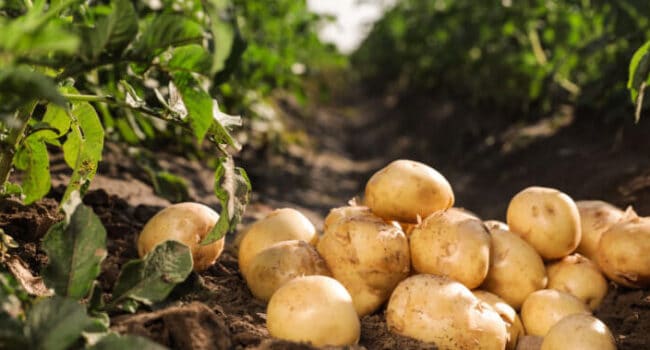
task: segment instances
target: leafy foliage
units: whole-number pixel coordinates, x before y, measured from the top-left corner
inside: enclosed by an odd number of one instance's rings
[[[638,123],[639,118],[640,120],[641,111],[643,107],[643,99],[646,87],[650,82],[650,41],[647,42],[637,50],[630,61],[629,70],[628,88],[630,91],[632,101],[636,106],[635,119]]]

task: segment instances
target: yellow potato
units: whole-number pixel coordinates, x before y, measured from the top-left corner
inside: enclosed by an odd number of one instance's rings
[[[606,280],[597,266],[593,262],[579,254],[574,254],[564,258],[561,260],[552,264],[547,267],[548,283],[548,288],[562,291],[573,295],[577,297],[594,311],[601,303],[607,292],[608,285]]]
[[[315,346],[323,346],[330,345],[335,346],[352,345],[358,342],[360,335],[360,322],[354,307],[349,293],[339,282],[330,277],[313,275],[295,278],[286,283],[273,294],[267,306],[267,327],[271,336],[276,338],[298,342],[308,342]]]
[[[409,277],[400,283],[395,289],[389,300],[386,311],[386,320],[388,328],[391,332],[410,337],[426,342],[435,343],[439,349],[496,349],[501,350],[505,348],[508,336],[505,323],[494,309],[474,296],[471,291],[461,284],[447,277],[435,275],[420,274]]]
[[[551,327],[563,318],[569,315],[579,313],[590,314],[590,309],[581,301],[576,297],[570,294],[552,289],[544,289],[532,293],[527,297],[522,306],[521,311],[521,317],[527,334],[532,335],[545,336]]]
[[[413,269],[419,273],[446,275],[460,282],[470,289],[478,287],[483,281],[488,273],[490,249],[490,235],[480,219],[457,210],[446,210],[433,213],[414,229],[409,237],[412,263]]]
[[[324,261],[313,246],[303,241],[297,240],[289,240],[276,243],[258,253],[251,261],[245,278],[248,286],[255,297],[264,301],[268,301],[274,292],[285,283],[294,278],[309,275],[323,275],[330,276],[331,274]]]
[[[516,349],[519,338],[524,335],[524,327],[519,317],[514,309],[498,296],[487,291],[481,290],[475,290],[471,292],[480,300],[491,306],[501,317],[505,324],[508,335],[508,339],[506,347],[506,350],[514,350]]]
[[[360,316],[366,315],[374,311],[386,301],[397,284],[409,275],[410,265],[408,240],[397,224],[390,224],[373,215],[363,215],[345,218],[334,225],[329,225],[318,243],[317,250],[326,262],[333,276],[343,284],[351,294],[354,305]]]
[[[311,244],[315,245],[318,239],[315,227],[305,216],[295,209],[287,208],[275,210],[264,218],[256,222],[250,227],[241,240],[238,253],[238,260],[241,273],[245,276],[250,262],[256,254],[274,244],[278,242],[290,240],[301,240]]]
[[[493,293],[502,298],[515,309],[519,309],[528,295],[537,290],[545,288],[547,284],[546,270],[542,259],[533,247],[517,235],[508,231],[497,229],[491,229],[490,267],[481,288]]]
[[[565,317],[552,327],[544,338],[540,350],[616,350],[616,344],[613,335],[604,323],[591,315],[583,314],[576,314]]]
[[[507,211],[507,223],[511,231],[519,235],[536,249],[544,260],[561,258],[572,253],[579,244],[581,237],[580,217],[576,204],[569,196],[555,189],[540,187],[528,187],[517,194],[511,199]]]
[[[417,223],[418,217],[423,218],[436,211],[450,208],[454,203],[454,195],[450,184],[439,172],[425,164],[409,160],[396,160],[374,174],[366,184],[364,203],[377,215],[387,220],[392,220],[407,223]]]
[[[384,222],[384,220],[377,216],[373,214],[369,207],[363,206],[354,205],[352,206],[345,206],[331,209],[329,213],[326,217],[324,221],[324,225],[323,229],[325,232],[329,228],[340,223],[348,220],[355,217],[362,217],[379,222]]]
[[[497,220],[487,220],[483,222],[486,227],[490,230],[494,229],[498,229],[502,230],[509,231],[509,228],[507,224],[501,221]]]
[[[587,200],[583,201],[575,201],[580,214],[582,233],[582,237],[579,245],[576,250],[576,252],[595,262],[598,243],[603,233],[613,225],[621,220],[624,214],[622,210],[608,203],[597,200]]]
[[[137,244],[138,253],[141,258],[152,250],[157,245],[168,240],[173,240],[181,242],[190,248],[193,259],[193,270],[198,271],[205,270],[215,262],[223,251],[225,237],[208,245],[199,244],[211,230],[219,219],[219,214],[203,204],[190,202],[185,202],[172,205],[160,211],[147,222],[138,237]]]

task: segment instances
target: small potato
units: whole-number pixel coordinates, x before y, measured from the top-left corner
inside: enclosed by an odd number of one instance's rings
[[[398,225],[386,223],[380,218],[374,215],[362,215],[345,218],[333,225],[328,225],[317,246],[317,250],[326,262],[333,276],[345,286],[350,293],[355,307],[360,316],[366,315],[374,311],[386,301],[397,284],[409,275],[410,265],[408,240]]]
[[[480,300],[491,306],[501,317],[505,323],[508,336],[506,350],[515,350],[517,346],[519,338],[525,334],[523,325],[515,310],[502,299],[493,293],[481,290],[475,290],[471,292]]]
[[[569,196],[555,189],[540,187],[528,187],[517,194],[511,199],[507,211],[507,223],[511,231],[519,235],[536,249],[544,260],[561,258],[572,253],[579,244],[581,237],[580,217],[576,204]]]
[[[547,284],[546,270],[542,259],[534,248],[520,237],[512,232],[498,229],[491,229],[490,267],[481,288],[502,297],[509,305],[518,310],[528,295],[537,290],[545,288]]]
[[[568,349],[575,350],[616,350],[616,344],[613,335],[606,325],[598,319],[590,315],[582,314],[575,314],[565,317],[552,327],[544,338],[541,346],[541,350],[564,350]]]
[[[478,287],[483,281],[488,273],[490,253],[490,235],[480,219],[457,210],[446,210],[433,213],[411,232],[410,239],[411,256],[413,269],[419,273],[446,275],[460,282],[470,289]]]
[[[631,215],[631,218],[625,218],[620,222],[612,226],[602,234],[598,247],[597,254],[598,264],[608,278],[622,285],[633,288],[645,288],[650,287],[650,218]]]
[[[251,261],[245,278],[248,286],[255,297],[264,301],[268,301],[274,292],[285,283],[292,279],[300,276],[313,275],[331,275],[324,260],[320,256],[314,247],[303,241],[297,240],[289,240],[276,243],[258,253]]]
[[[471,291],[461,284],[447,277],[436,275],[421,274],[412,276],[404,280],[396,287],[391,296],[386,309],[386,320],[388,328],[391,332],[410,337],[426,342],[435,343],[439,349],[496,349],[501,350],[505,348],[508,336],[505,323],[494,309],[474,296]]]
[[[157,245],[168,240],[173,240],[181,242],[190,248],[193,259],[193,270],[198,271],[203,271],[212,265],[218,258],[223,250],[225,237],[207,245],[199,244],[211,230],[219,219],[219,214],[203,204],[190,202],[185,202],[172,205],[160,211],[147,222],[138,237],[137,246],[139,256],[143,257]]]
[[[562,291],[574,295],[588,306],[594,311],[601,303],[607,292],[608,285],[606,280],[595,263],[579,254],[574,254],[564,258],[561,260],[552,264],[547,267],[548,283],[548,288]]]
[[[315,346],[339,346],[356,344],[360,336],[360,322],[352,302],[351,297],[343,285],[331,277],[313,275],[295,278],[286,283],[273,294],[267,306],[267,317],[266,324],[271,336],[281,339],[298,342],[308,342]]]
[[[522,306],[521,311],[521,317],[527,334],[532,335],[545,336],[551,327],[563,318],[569,315],[579,313],[590,314],[590,309],[581,301],[576,297],[570,294],[552,289],[544,289],[532,293],[527,297]]]
[[[384,220],[372,213],[369,207],[363,206],[354,205],[350,206],[346,206],[335,208],[330,210],[329,214],[325,217],[323,231],[325,231],[329,228],[343,222],[347,221],[351,218],[358,217],[362,217],[379,222],[384,222]]]
[[[238,260],[241,273],[245,276],[248,268],[253,257],[261,251],[278,242],[290,240],[301,240],[313,245],[315,245],[318,238],[315,227],[305,216],[295,209],[290,208],[276,209],[264,218],[254,223],[248,230],[243,237],[239,245]]]
[[[374,174],[366,184],[364,203],[378,216],[386,220],[392,220],[407,223],[417,223],[418,217],[423,218],[436,211],[450,208],[454,203],[454,195],[450,184],[439,172],[425,164],[409,160],[396,160]]]
[[[618,222],[623,218],[624,212],[620,209],[608,203],[597,200],[586,200],[582,201],[575,201],[580,215],[582,233],[582,237],[579,245],[576,250],[576,252],[595,262],[598,243],[603,233],[613,225]]]

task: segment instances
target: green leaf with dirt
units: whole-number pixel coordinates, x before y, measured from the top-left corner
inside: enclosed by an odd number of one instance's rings
[[[80,339],[83,331],[91,321],[87,315],[84,307],[76,301],[66,298],[58,296],[54,296],[37,302],[28,313],[25,323],[24,334],[29,344],[28,348],[33,349],[64,350],[69,348]]]

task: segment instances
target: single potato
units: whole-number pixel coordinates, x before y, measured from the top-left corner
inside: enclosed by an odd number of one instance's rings
[[[444,210],[433,213],[414,229],[409,237],[412,263],[413,269],[419,273],[446,275],[464,284],[467,288],[474,289],[482,283],[488,272],[490,256],[490,235],[480,219],[458,210]]]
[[[521,317],[527,334],[532,335],[545,336],[551,327],[563,318],[569,315],[579,313],[590,314],[590,309],[581,301],[576,297],[570,294],[552,289],[543,289],[530,294],[524,302],[521,309]]]
[[[286,283],[273,294],[267,306],[266,325],[271,336],[281,339],[298,342],[308,342],[315,346],[339,346],[356,344],[360,336],[360,322],[352,302],[351,297],[343,285],[334,279],[324,276],[313,275],[295,278]]]
[[[606,280],[595,263],[579,254],[574,254],[564,258],[557,262],[551,264],[547,267],[548,283],[548,288],[562,291],[574,295],[588,306],[594,311],[601,303],[607,292],[608,285]]]
[[[253,257],[261,251],[278,242],[290,240],[301,240],[313,245],[315,245],[318,239],[315,227],[303,214],[296,210],[291,208],[276,209],[264,218],[256,222],[250,227],[241,240],[238,253],[238,260],[241,273],[246,276],[248,268]]]
[[[342,222],[349,220],[350,218],[361,217],[367,218],[367,219],[379,222],[384,222],[384,220],[377,216],[373,214],[371,210],[365,206],[353,205],[351,206],[345,206],[332,209],[330,211],[324,220],[323,231]]]
[[[650,217],[637,217],[634,213],[626,213],[626,217],[603,233],[598,246],[597,255],[598,264],[607,277],[619,284],[633,288],[645,288],[650,287]]]
[[[439,172],[425,164],[410,160],[396,160],[374,174],[366,184],[364,203],[377,215],[386,220],[397,221],[405,223],[418,223],[418,218],[423,218],[436,211],[450,208],[454,203],[454,195],[450,184]]]
[[[574,314],[564,318],[552,327],[544,338],[541,346],[541,350],[564,350],[568,349],[575,350],[616,350],[616,344],[613,335],[606,325],[598,319],[590,315],[584,314]]]
[[[581,239],[580,217],[576,204],[569,196],[555,189],[540,187],[529,187],[516,194],[510,201],[507,211],[507,223],[511,231],[519,235],[536,249],[544,260],[549,260],[561,258],[572,253],[578,245]]]
[[[580,215],[582,234],[582,238],[575,252],[595,262],[598,243],[603,233],[613,225],[618,222],[623,218],[624,212],[620,209],[606,202],[597,200],[585,200],[581,201],[575,201]]]
[[[494,309],[474,296],[469,289],[457,282],[447,277],[436,275],[421,274],[409,277],[400,283],[393,292],[388,303],[386,311],[386,320],[388,328],[391,332],[410,337],[426,342],[435,343],[439,349],[496,349],[501,350],[506,347],[508,335],[504,321]]]
[[[313,275],[323,275],[330,276],[331,274],[324,261],[313,246],[303,241],[297,240],[289,240],[276,243],[258,253],[251,261],[245,279],[251,291],[256,298],[264,301],[268,301],[276,290],[291,279],[302,276]]]
[[[490,229],[490,235],[491,241],[489,270],[481,288],[493,293],[504,299],[510,305],[517,310],[521,308],[522,303],[531,292],[545,288],[547,284],[546,270],[542,259],[533,247],[519,236],[509,231],[498,229]]]
[[[505,323],[508,336],[506,350],[515,350],[519,339],[525,334],[523,325],[516,311],[502,299],[498,296],[487,291],[481,290],[475,290],[471,292],[480,300],[491,306],[501,317]]]
[[[203,271],[212,265],[222,253],[224,245],[225,237],[207,245],[199,244],[211,230],[219,219],[219,214],[210,208],[200,203],[186,202],[172,205],[160,211],[147,222],[138,237],[137,246],[139,256],[143,257],[157,245],[168,240],[173,240],[181,242],[190,248],[193,259],[193,270],[198,271]]]
[[[408,240],[399,225],[388,223],[374,215],[362,215],[345,218],[336,223],[328,225],[317,246],[317,250],[326,262],[333,276],[345,286],[350,293],[355,307],[360,316],[366,315],[374,311],[386,301],[397,284],[409,275],[410,265]]]

